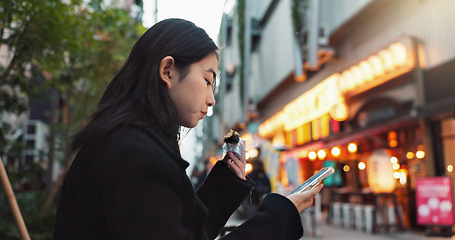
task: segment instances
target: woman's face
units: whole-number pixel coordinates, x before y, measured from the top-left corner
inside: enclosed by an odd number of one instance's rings
[[[175,74],[172,79],[169,87],[168,85],[170,97],[171,97],[177,110],[179,125],[190,128],[195,127],[202,118],[207,114],[207,110],[209,106],[213,106],[215,104],[215,100],[212,86],[215,82],[216,73],[218,62],[216,54],[214,53],[207,56],[198,62],[191,64],[188,74],[182,79],[179,72],[174,68],[173,74]]]

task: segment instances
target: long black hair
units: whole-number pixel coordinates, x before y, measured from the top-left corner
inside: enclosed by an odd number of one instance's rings
[[[72,144],[73,150],[77,150],[92,139],[105,135],[115,128],[131,124],[136,124],[146,127],[152,128],[163,137],[166,143],[179,154],[178,140],[179,136],[179,125],[177,119],[177,111],[170,97],[166,86],[159,76],[159,66],[162,59],[167,56],[172,56],[175,61],[176,68],[181,71],[183,76],[187,73],[191,64],[199,61],[211,53],[217,53],[218,48],[205,31],[189,21],[181,19],[167,19],[157,23],[145,32],[135,44],[128,58],[121,69],[110,82],[98,104],[96,111],[92,114],[88,123],[81,131],[74,136]]]

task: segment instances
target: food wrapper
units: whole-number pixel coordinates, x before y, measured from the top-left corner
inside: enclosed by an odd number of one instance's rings
[[[238,136],[239,134],[232,130],[224,138],[225,142],[222,147],[224,155],[228,153],[227,152],[231,151],[239,156],[244,159],[246,158],[246,147],[242,139]]]

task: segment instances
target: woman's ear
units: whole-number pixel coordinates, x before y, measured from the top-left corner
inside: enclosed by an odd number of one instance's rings
[[[159,75],[161,80],[165,83],[169,90],[170,87],[171,89],[172,83],[172,77],[176,77],[174,76],[173,75],[173,70],[175,67],[175,63],[174,58],[170,56],[166,56],[161,60],[159,68]]]

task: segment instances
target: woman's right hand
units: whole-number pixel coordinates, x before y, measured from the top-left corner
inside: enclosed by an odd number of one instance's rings
[[[313,205],[313,200],[323,187],[323,184],[320,184],[315,187],[309,190],[305,191],[301,193],[295,193],[287,196],[287,198],[291,200],[294,204],[299,212],[299,213]]]

